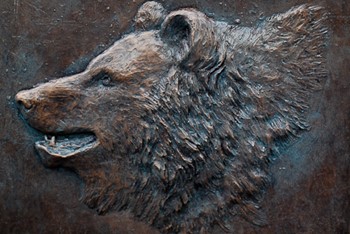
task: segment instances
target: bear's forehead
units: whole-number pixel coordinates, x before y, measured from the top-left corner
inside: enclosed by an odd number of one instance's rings
[[[136,73],[141,73],[146,76],[148,73],[155,72],[162,69],[171,63],[171,57],[169,51],[158,35],[158,31],[149,31],[146,32],[130,34],[114,43],[111,47],[93,60],[88,67],[88,70],[94,71],[104,69],[118,73],[118,75],[128,77]]]

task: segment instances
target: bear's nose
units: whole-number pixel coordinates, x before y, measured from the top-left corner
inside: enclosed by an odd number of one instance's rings
[[[34,103],[32,99],[30,93],[29,95],[26,91],[22,91],[18,93],[17,93],[15,97],[15,99],[18,105],[23,106],[25,109],[30,110],[33,106]]]

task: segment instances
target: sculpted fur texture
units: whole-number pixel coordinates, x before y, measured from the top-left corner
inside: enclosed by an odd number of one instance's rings
[[[182,9],[167,13],[159,3],[149,2],[141,7],[136,19],[136,31],[125,36],[93,60],[82,73],[57,79],[20,92],[15,96],[24,117],[32,127],[45,134],[46,139],[34,144],[44,164],[50,167],[61,166],[73,169],[85,184],[82,201],[102,214],[111,211],[126,211],[164,232],[195,232],[204,231],[214,224],[218,224],[225,229],[234,216],[240,216],[257,225],[263,225],[265,220],[259,204],[269,183],[269,163],[282,147],[308,127],[305,114],[311,92],[320,88],[322,81],[327,76],[324,51],[327,31],[323,24],[325,17],[322,7],[303,5],[280,14],[273,15],[254,27],[233,26],[223,22],[217,22],[195,9]]]

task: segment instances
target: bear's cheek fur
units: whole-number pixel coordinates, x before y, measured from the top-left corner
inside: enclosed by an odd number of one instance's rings
[[[114,150],[117,155],[126,155],[136,151],[142,146],[142,137],[144,134],[144,118],[148,113],[142,100],[139,100],[134,97],[120,96],[116,96],[114,102],[107,104],[109,109],[106,108],[105,113],[100,113],[100,119],[94,123],[94,131],[97,135],[104,148],[110,148]],[[100,107],[100,112],[104,109]]]

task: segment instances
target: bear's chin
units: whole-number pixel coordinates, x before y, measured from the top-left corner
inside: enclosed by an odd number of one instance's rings
[[[63,136],[51,136],[51,138],[45,136],[45,140],[35,142],[35,147],[44,165],[48,167],[55,167],[61,165],[62,161],[68,158],[75,157],[85,154],[89,151],[96,148],[99,144],[97,137],[93,134],[75,134]]]

